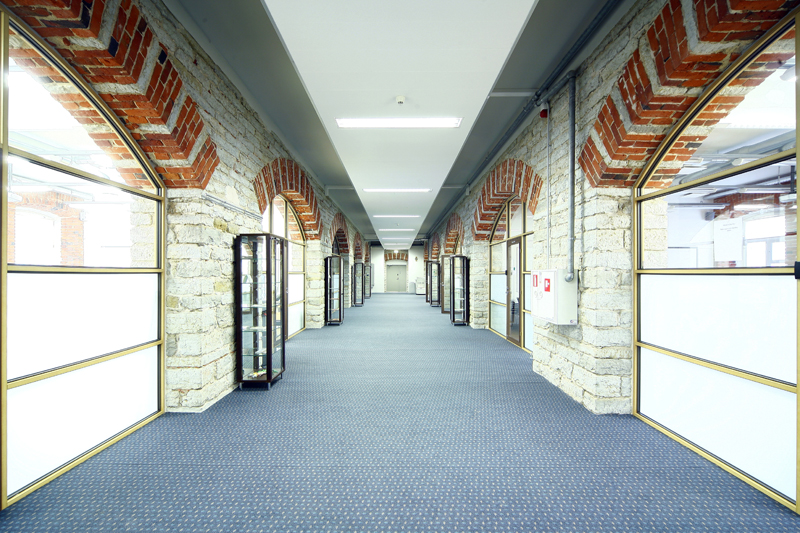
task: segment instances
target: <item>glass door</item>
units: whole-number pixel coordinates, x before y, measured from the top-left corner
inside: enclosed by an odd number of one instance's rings
[[[464,256],[452,256],[450,263],[452,290],[450,294],[450,314],[451,322],[455,325],[467,325],[469,321],[469,297],[468,292],[469,284],[468,275],[469,271],[468,264],[468,258]]]
[[[325,317],[326,325],[340,325],[343,321],[342,296],[343,285],[342,274],[342,261],[339,255],[330,256],[325,259]]]
[[[440,273],[439,268],[440,266],[438,262],[431,262],[430,265],[431,272],[430,279],[430,287],[431,295],[430,302],[432,307],[438,307],[441,305],[440,290]]]
[[[450,264],[451,256],[442,256],[441,261],[441,281],[440,285],[441,303],[442,314],[450,314],[451,292],[451,273]]]
[[[508,241],[507,248],[507,268],[506,272],[507,290],[506,289],[507,297],[506,305],[507,315],[507,339],[514,344],[521,345],[520,326],[520,313],[521,309],[520,304],[520,282],[521,238],[516,238]]]
[[[355,263],[353,270],[353,306],[358,307],[363,306],[364,300],[364,263]]]

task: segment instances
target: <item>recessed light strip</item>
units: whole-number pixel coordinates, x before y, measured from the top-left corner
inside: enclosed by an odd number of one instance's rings
[[[419,216],[417,215],[373,215],[373,218],[419,218]]]
[[[457,128],[461,125],[462,118],[450,117],[423,117],[393,118],[386,117],[382,118],[336,118],[337,125],[341,128],[368,128],[375,129],[398,128]]]
[[[429,188],[425,189],[420,188],[420,189],[409,188],[407,189],[393,189],[389,188],[385,189],[379,188],[364,188],[363,191],[373,193],[426,193],[432,191]]]
[[[388,229],[380,229],[377,231],[396,231],[394,232],[401,231],[418,231],[414,229],[398,229],[390,228]]]

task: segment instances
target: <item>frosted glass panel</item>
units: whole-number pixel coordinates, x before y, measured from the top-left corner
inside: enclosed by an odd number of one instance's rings
[[[290,336],[304,328],[304,303],[300,303],[295,305],[288,307],[288,335]]]
[[[137,345],[157,340],[159,331],[158,274],[68,274],[46,273],[8,273],[8,375],[11,379],[54,368]]]
[[[527,350],[533,350],[534,340],[533,321],[532,314],[527,313],[523,313],[525,323],[524,338],[524,345]]]
[[[112,437],[158,410],[158,365],[157,348],[153,347],[102,363],[8,390],[8,492],[11,494]]]
[[[789,275],[778,276],[690,275],[642,275],[641,280],[641,341],[729,366],[792,383],[796,383],[797,369],[797,282]]]
[[[794,500],[796,481],[796,395],[788,392],[733,376],[651,351],[642,348],[640,370],[640,412],[671,430]]]
[[[491,285],[490,288],[490,299],[499,302],[504,303],[506,302],[507,276],[504,274],[494,274],[490,276]]]
[[[506,328],[507,324],[506,307],[498,304],[490,303],[490,328],[503,335],[507,335],[507,330]]]
[[[288,287],[288,303],[292,303],[304,300],[305,274],[289,274],[288,278],[289,282]]]

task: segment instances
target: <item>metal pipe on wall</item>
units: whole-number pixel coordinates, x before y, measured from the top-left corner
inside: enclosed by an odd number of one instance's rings
[[[565,279],[568,283],[574,280],[574,252],[575,230],[575,164],[576,142],[575,138],[576,120],[576,75],[575,71],[571,71],[568,76],[569,82],[569,182],[569,195],[568,216],[569,220],[568,241],[568,261],[567,272]]]

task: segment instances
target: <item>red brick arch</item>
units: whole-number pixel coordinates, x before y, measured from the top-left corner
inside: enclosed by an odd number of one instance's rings
[[[430,241],[430,261],[436,261],[439,259],[440,249],[440,238],[438,234],[434,234]]]
[[[459,252],[463,243],[464,233],[462,220],[457,213],[452,213],[448,221],[445,232],[445,254],[451,255]]]
[[[403,261],[408,261],[408,252],[404,251],[384,251],[384,261],[398,260]]]
[[[337,212],[331,225],[330,238],[332,244],[335,239],[337,241],[339,248],[341,254],[348,254],[350,250],[348,232],[347,222],[344,216],[341,212]]]
[[[363,261],[363,246],[361,233],[357,232],[353,240],[354,256],[354,261]]]
[[[644,166],[672,126],[688,109],[707,86],[714,80],[755,40],[800,4],[800,0],[690,0],[691,13],[683,13],[685,4],[678,0],[669,0],[646,31],[647,45],[634,51],[602,106],[588,138],[580,153],[579,164],[592,187],[628,187],[634,184]],[[684,161],[689,160],[715,124],[725,117],[743,99],[746,92],[741,89],[755,87],[793,54],[788,40],[785,52],[765,54],[749,67],[738,81],[737,94],[717,96],[693,124],[692,133],[680,137],[664,159],[667,163],[655,178],[663,184],[670,182]],[[649,76],[645,64],[651,65],[657,76]],[[696,24],[685,24],[687,14]],[[785,38],[794,40],[794,30]]]
[[[0,0],[42,37],[91,85],[95,87],[103,100],[131,132],[134,138],[169,188],[205,188],[219,162],[216,147],[209,136],[197,105],[187,91],[165,45],[158,41],[135,3],[124,0],[111,13],[105,0]],[[73,96],[78,96],[60,75],[52,76],[43,71],[55,71],[34,58],[30,49],[21,47],[9,51],[23,70],[29,71],[80,123],[91,127],[87,133],[115,160],[120,159],[120,148],[110,141],[109,133],[98,131],[105,123],[96,111],[75,106]]]
[[[539,195],[542,187],[542,181],[540,177],[534,174],[533,169],[522,160],[508,159],[497,165],[489,174],[482,188],[474,215],[473,226],[473,234],[476,241],[483,241],[488,240],[495,220],[500,210],[506,201],[513,196],[518,196],[528,203],[528,208],[531,213],[535,213]]]
[[[293,160],[279,157],[264,167],[254,179],[253,185],[261,212],[265,212],[275,196],[281,195],[289,202],[297,215],[307,240],[319,240],[321,235],[321,227],[320,214],[314,189],[304,170]]]

